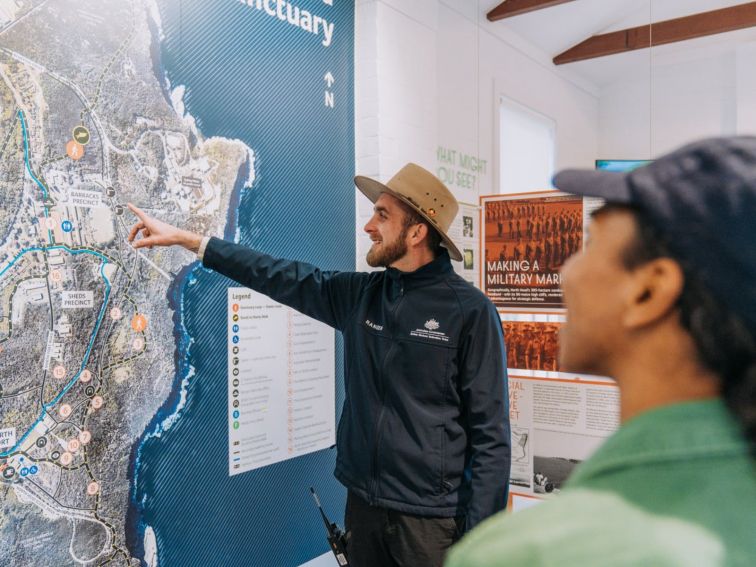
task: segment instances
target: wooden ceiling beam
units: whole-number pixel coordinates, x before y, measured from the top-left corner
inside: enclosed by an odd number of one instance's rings
[[[487,13],[487,19],[492,22],[538,10],[547,8],[568,2],[574,0],[506,0]]]
[[[756,26],[756,1],[743,4],[678,18],[594,36],[557,55],[553,60],[555,65],[559,65],[611,55],[723,33]]]

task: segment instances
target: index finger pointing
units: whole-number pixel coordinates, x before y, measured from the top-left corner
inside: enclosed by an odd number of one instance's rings
[[[146,213],[131,203],[127,203],[128,208],[141,220],[144,221],[147,217]]]

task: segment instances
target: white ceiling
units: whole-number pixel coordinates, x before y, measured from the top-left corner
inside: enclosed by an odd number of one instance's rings
[[[487,24],[494,27],[501,27],[521,38],[551,58],[594,35],[746,3],[751,0],[576,0],[564,4]],[[649,75],[650,67],[699,58],[716,56],[735,51],[740,46],[747,43],[756,43],[756,27],[667,45],[563,65],[561,68],[577,75],[600,89],[622,77]],[[486,13],[500,4],[502,0],[488,0],[480,3]]]

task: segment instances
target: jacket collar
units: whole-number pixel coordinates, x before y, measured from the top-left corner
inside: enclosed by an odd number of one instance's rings
[[[590,483],[591,479],[613,471],[656,463],[682,461],[748,454],[747,444],[737,424],[721,398],[709,400],[684,402],[650,410],[635,417],[624,424],[597,450],[595,454],[577,468],[568,482],[571,487]]]
[[[402,284],[405,291],[408,289],[419,287],[433,283],[453,272],[449,255],[446,249],[442,248],[436,258],[432,261],[411,272],[403,272],[395,268],[390,267],[386,269],[386,275],[393,281]]]

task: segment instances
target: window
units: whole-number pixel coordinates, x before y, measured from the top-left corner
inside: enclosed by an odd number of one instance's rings
[[[556,126],[553,120],[522,105],[502,97],[500,107],[499,192],[503,194],[526,192],[552,188],[551,179],[554,173],[555,155]]]

